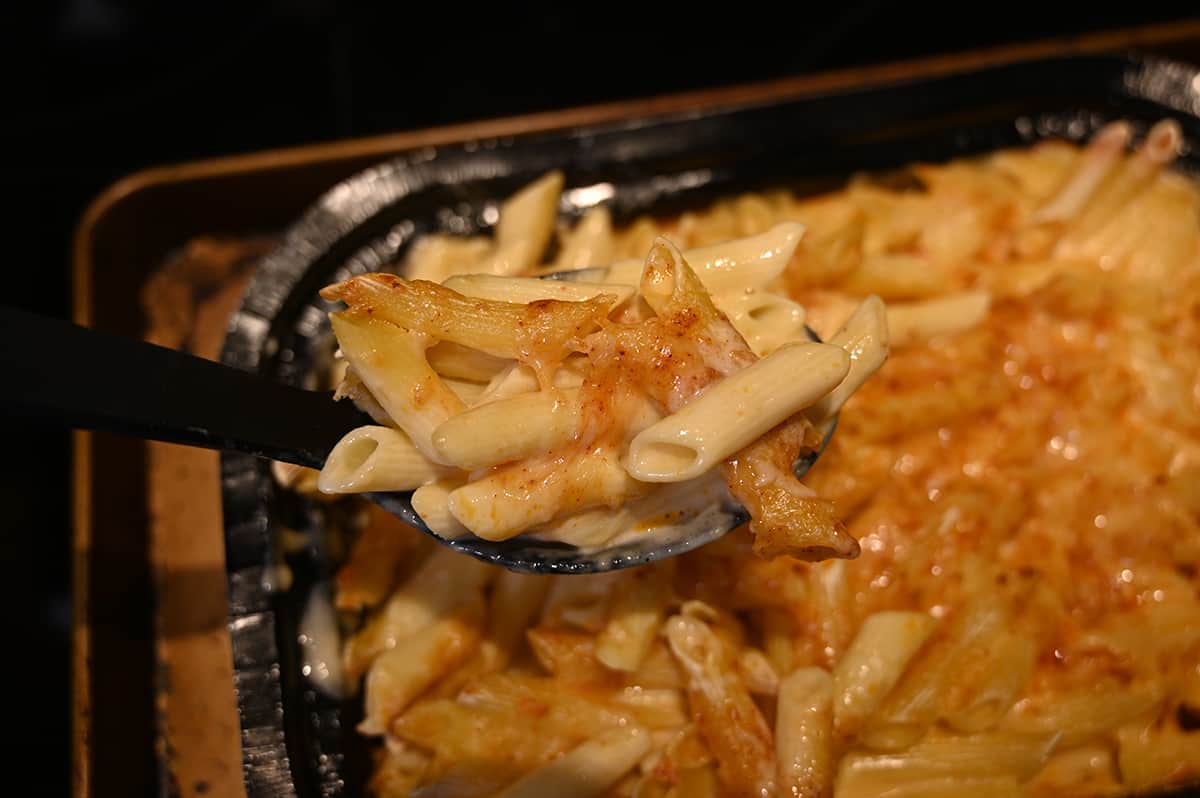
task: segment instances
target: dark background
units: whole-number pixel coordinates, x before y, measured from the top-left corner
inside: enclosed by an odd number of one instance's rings
[[[241,152],[791,75],[1088,31],[1174,20],[1196,12],[1194,2],[1094,4],[1027,2],[936,4],[858,0],[781,6],[789,13],[743,3],[666,9],[582,2],[526,11],[506,2],[481,9],[458,3],[362,5],[319,0],[152,2],[147,0],[50,0],[28,4],[26,19],[2,22],[8,52],[18,54],[5,93],[6,182],[1,189],[14,200],[5,215],[7,240],[16,244],[5,265],[4,302],[60,317],[70,315],[69,250],[73,229],[88,202],[115,179],[146,166]],[[0,477],[0,501],[6,509],[2,549],[14,594],[4,605],[33,627],[32,648],[9,632],[7,668],[21,661],[21,690],[36,698],[37,709],[19,719],[23,737],[49,759],[36,794],[64,794],[69,780],[69,447],[65,430],[5,418],[9,448]],[[149,752],[128,752],[139,762]],[[35,453],[15,463],[18,452]]]

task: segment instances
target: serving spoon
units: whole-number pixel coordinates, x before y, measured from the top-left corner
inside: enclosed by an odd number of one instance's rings
[[[7,377],[0,404],[7,416],[35,417],[77,428],[114,432],[153,440],[238,452],[319,469],[342,436],[356,427],[376,422],[348,401],[333,401],[331,392],[309,391],[164,347],[83,328],[70,323],[0,306],[0,371]],[[365,494],[382,508],[453,549],[513,570],[535,573],[594,573],[635,566],[672,556],[716,540],[750,517],[729,495],[672,526],[658,528],[632,542],[585,551],[570,544],[523,535],[498,543],[471,536],[448,540],[431,531],[412,508],[410,491]],[[827,423],[821,448],[796,461],[793,468],[798,478],[804,475],[827,446],[836,425],[836,417]],[[587,273],[568,273],[555,279],[586,279]]]

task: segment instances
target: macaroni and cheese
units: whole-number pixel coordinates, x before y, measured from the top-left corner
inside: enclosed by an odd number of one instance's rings
[[[1085,148],[1054,140],[977,159],[913,166],[904,189],[857,177],[836,193],[806,199],[775,191],[741,196],[666,221],[646,218],[618,231],[599,207],[560,235],[552,264],[537,263],[551,237],[542,223],[501,224],[493,239],[430,236],[414,248],[404,274],[446,286],[416,290],[513,299],[494,279],[451,278],[453,266],[467,261],[494,275],[590,266],[646,256],[675,290],[684,260],[705,280],[706,247],[805,228],[780,269],[762,267],[761,287],[773,321],[758,332],[737,324],[741,297],[704,283],[757,357],[733,379],[797,345],[772,338],[778,323],[808,324],[829,341],[869,295],[884,299],[893,352],[878,374],[848,398],[836,436],[805,482],[831,503],[862,550],[858,558],[817,561],[755,555],[774,541],[743,529],[688,554],[628,571],[582,576],[538,576],[506,572],[450,551],[364,503],[367,519],[338,578],[337,606],[352,623],[342,658],[346,679],[362,686],[366,712],[359,731],[379,741],[372,788],[379,795],[870,796],[1131,795],[1200,779],[1200,189],[1166,167],[1182,143],[1178,126],[1164,121],[1138,138],[1120,121],[1099,131]],[[528,429],[498,441],[494,420],[452,432],[465,406],[512,380],[522,410],[546,441],[572,425],[542,393],[584,391],[571,346],[546,356],[563,364],[552,373],[512,361],[511,336],[489,351],[467,350],[431,323],[427,366],[445,385],[426,397],[425,435],[411,435],[417,484],[438,486],[437,507],[462,487],[461,471],[489,468],[488,446],[524,455]],[[646,447],[630,446],[615,484],[721,461],[742,439],[707,452],[654,452],[689,423],[670,414],[669,387],[650,406],[624,412]],[[567,288],[562,298],[604,328],[612,311],[648,285],[629,279]],[[381,419],[395,417],[338,329],[354,375],[345,391],[379,400]],[[552,220],[557,183],[517,197]],[[607,486],[611,467],[594,463],[587,481]],[[366,334],[382,320],[354,319]]]

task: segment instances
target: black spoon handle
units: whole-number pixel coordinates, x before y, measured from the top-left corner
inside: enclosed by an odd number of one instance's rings
[[[70,323],[0,306],[0,406],[12,424],[12,415],[33,416],[75,427],[109,431],[192,446],[239,451],[318,468],[341,436],[353,428],[371,421],[348,401],[333,402],[329,393],[308,391],[275,383],[262,377],[159,346],[89,330]]]

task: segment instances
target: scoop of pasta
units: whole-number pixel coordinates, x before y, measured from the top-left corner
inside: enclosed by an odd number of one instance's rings
[[[445,285],[386,274],[364,274],[324,289],[321,296],[348,306],[330,317],[348,371],[338,394],[350,396],[382,423],[350,432],[331,454],[318,483],[326,493],[414,489],[413,506],[430,528],[447,538],[470,534],[495,542],[528,532],[578,543],[569,533],[586,513],[618,515],[623,521],[601,544],[621,535],[650,534],[657,525],[679,522],[679,508],[662,507],[668,483],[709,486],[719,472],[733,497],[749,511],[758,553],[768,558],[784,554],[809,559],[857,556],[858,545],[840,523],[832,504],[816,496],[791,475],[792,461],[821,444],[815,424],[827,420],[886,357],[887,337],[883,305],[875,296],[867,300],[829,343],[815,343],[796,334],[759,358],[676,246],[661,237],[653,242],[635,286],[481,275],[451,278]]]

